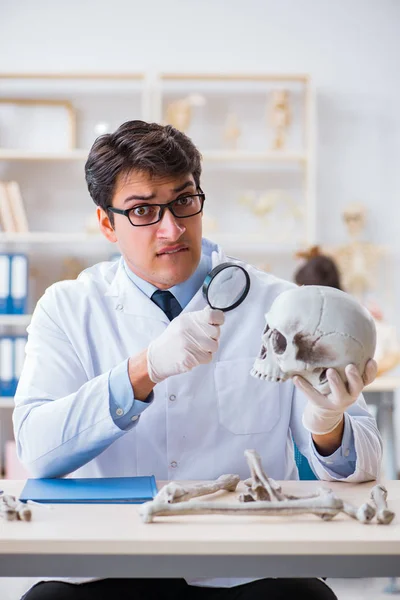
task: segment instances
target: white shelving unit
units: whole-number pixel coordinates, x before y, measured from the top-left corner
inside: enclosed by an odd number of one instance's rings
[[[0,314],[0,326],[13,326],[25,327],[29,325],[32,315],[30,314],[16,315],[18,314]]]
[[[4,409],[10,409],[14,408],[14,397],[9,397],[3,396],[5,397],[0,397],[0,409],[6,408]]]
[[[66,256],[84,258],[92,263],[109,258],[117,249],[100,234],[85,233],[85,225],[89,210],[96,210],[88,195],[84,179],[83,167],[100,123],[113,132],[123,121],[141,118],[147,121],[165,122],[165,110],[169,102],[193,94],[202,94],[207,100],[208,117],[198,120],[201,110],[193,110],[190,126],[186,132],[199,147],[203,158],[203,187],[206,194],[205,225],[207,214],[218,217],[218,228],[203,231],[206,236],[220,243],[228,255],[256,259],[264,266],[270,260],[291,259],[300,246],[314,244],[316,239],[315,198],[315,116],[313,88],[309,76],[294,74],[233,74],[229,75],[164,73],[155,75],[149,73],[127,74],[0,74],[0,125],[2,100],[16,98],[28,104],[51,106],[52,100],[58,106],[64,102],[69,107],[72,145],[61,147],[47,122],[38,147],[25,142],[26,136],[15,136],[20,145],[4,144],[1,140],[14,138],[0,136],[0,180],[16,180],[20,185],[31,231],[24,233],[0,232],[0,252],[24,251],[32,260],[33,280],[37,282],[30,310],[49,284],[58,279],[56,265]],[[237,201],[235,194],[254,185],[260,194],[263,189],[276,188],[279,181],[288,181],[301,201],[304,211],[302,240],[270,240],[254,213]],[[271,89],[286,87],[292,91],[295,111],[294,122],[301,133],[282,149],[272,151],[268,144],[266,124],[263,120],[261,109]],[[221,114],[231,106],[240,112],[241,101],[245,107],[240,115],[243,142],[233,149],[221,143]],[[29,325],[31,314],[23,315],[0,315],[0,334],[21,333]],[[0,409],[13,409],[14,398],[0,397]],[[22,132],[30,132],[29,124]]]
[[[86,161],[90,149],[83,149],[69,150],[62,152],[53,152],[14,150],[11,149],[5,150],[0,149],[0,160],[5,161],[51,161],[49,162],[58,161]]]
[[[171,107],[191,98],[186,117],[185,131],[194,141],[200,149],[203,157],[203,181],[207,182],[207,187],[203,186],[207,199],[205,213],[209,210],[222,224],[224,217],[219,218],[221,211],[219,206],[229,205],[230,220],[226,228],[220,223],[213,231],[215,239],[222,238],[237,227],[237,249],[239,253],[247,243],[239,241],[242,236],[248,238],[250,233],[254,234],[251,245],[252,252],[262,256],[265,252],[290,256],[296,249],[315,244],[316,238],[315,169],[315,121],[314,92],[309,76],[300,74],[259,74],[237,73],[227,74],[161,73],[154,81],[154,119],[159,122],[168,122],[168,118],[174,117]],[[238,187],[244,191],[253,185],[260,195],[264,190],[275,189],[288,180],[288,170],[292,172],[288,193],[301,204],[303,219],[294,235],[298,236],[296,240],[287,239],[285,244],[278,238],[267,243],[273,231],[263,231],[262,219],[241,206],[235,197]],[[285,147],[277,150],[268,147],[271,143],[265,111],[271,91],[287,89],[291,95],[289,101],[293,106],[293,115]],[[236,117],[235,121],[239,131],[234,150],[226,147],[224,118],[233,113]],[[223,187],[216,184],[217,192],[213,197],[213,182],[223,177]],[[175,117],[185,123],[185,115],[182,110]],[[220,174],[221,169],[229,170],[229,176]],[[232,218],[233,213],[237,215],[236,222]],[[294,188],[291,182],[297,180]]]
[[[0,243],[7,244],[62,244],[105,245],[110,246],[110,243],[100,234],[95,234],[59,232],[41,231],[34,231],[36,232],[18,233],[0,233]]]

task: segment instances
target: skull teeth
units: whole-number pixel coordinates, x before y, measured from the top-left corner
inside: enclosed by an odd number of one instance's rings
[[[260,372],[256,369],[252,368],[250,372],[251,375],[256,378],[271,382],[281,382],[285,381],[285,379],[281,377],[277,377],[273,375],[269,374],[265,374]]]

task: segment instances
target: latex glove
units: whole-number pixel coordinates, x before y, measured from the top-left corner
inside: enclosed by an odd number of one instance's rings
[[[293,381],[297,388],[301,390],[306,396],[308,400],[304,411],[302,420],[304,427],[314,434],[323,435],[331,432],[339,425],[347,408],[355,402],[365,386],[369,384],[375,379],[377,372],[377,363],[371,358],[367,363],[362,377],[356,366],[350,364],[346,366],[345,371],[348,382],[347,386],[343,381],[337,371],[333,369],[327,369],[327,377],[332,392],[328,395],[323,395],[313,388],[310,383],[300,376],[294,376]]]
[[[211,362],[213,354],[218,348],[218,341],[220,334],[220,327],[224,322],[224,314],[221,310],[213,309],[207,306],[202,310],[194,312],[182,313],[172,321],[161,335],[150,343],[147,352],[147,366],[150,379],[156,384],[168,377],[186,372],[201,364],[206,364]]]

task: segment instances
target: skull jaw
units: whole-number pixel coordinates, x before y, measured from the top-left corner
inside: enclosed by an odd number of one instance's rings
[[[287,381],[295,376],[299,376],[306,380],[313,388],[321,394],[327,396],[332,392],[328,380],[322,383],[314,376],[305,370],[300,371],[296,370],[285,372],[281,369],[277,363],[273,362],[269,362],[260,359],[256,359],[250,372],[251,376],[266,381],[278,383]]]
[[[280,368],[276,363],[270,363],[264,364],[268,361],[256,359],[250,373],[254,377],[263,380],[271,382],[283,382],[289,379],[289,375],[283,372]]]

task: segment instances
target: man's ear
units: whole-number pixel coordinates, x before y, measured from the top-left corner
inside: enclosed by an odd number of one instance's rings
[[[96,211],[100,230],[107,240],[113,243],[117,242],[117,237],[114,229],[110,221],[109,213],[100,207],[97,207]]]

